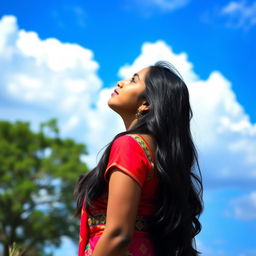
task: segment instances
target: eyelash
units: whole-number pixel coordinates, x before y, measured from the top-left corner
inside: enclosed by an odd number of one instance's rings
[[[135,82],[134,76],[130,81],[131,82]]]

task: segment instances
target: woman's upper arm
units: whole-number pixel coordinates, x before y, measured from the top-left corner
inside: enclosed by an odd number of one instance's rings
[[[106,232],[113,232],[117,235],[125,236],[131,238],[133,233],[141,194],[141,187],[136,181],[116,167],[112,167],[111,169],[109,181],[108,201],[107,205],[106,228]]]

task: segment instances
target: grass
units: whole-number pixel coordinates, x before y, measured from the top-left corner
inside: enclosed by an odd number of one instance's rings
[[[19,249],[16,244],[17,243],[13,243],[12,247],[9,247],[9,255],[12,256],[21,256],[22,255],[22,251],[20,247]]]

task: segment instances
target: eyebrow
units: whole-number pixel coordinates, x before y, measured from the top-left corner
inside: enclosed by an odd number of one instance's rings
[[[138,74],[136,73],[133,75],[134,77],[137,76],[140,81],[140,78]]]

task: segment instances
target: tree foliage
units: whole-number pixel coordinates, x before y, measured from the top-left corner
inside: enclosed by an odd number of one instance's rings
[[[78,220],[74,218],[75,203],[73,197],[73,192],[75,183],[80,174],[88,171],[87,165],[81,161],[81,157],[87,153],[85,144],[77,144],[74,140],[60,138],[56,120],[53,119],[45,123],[42,123],[38,132],[32,131],[28,122],[23,122],[19,121],[12,123],[5,121],[0,121],[0,244],[2,244],[4,256],[9,256],[9,251],[8,247],[14,242],[22,248],[25,256],[41,256],[50,255],[45,252],[45,248],[51,245],[60,246],[62,237],[65,236],[77,242],[78,238]]]

